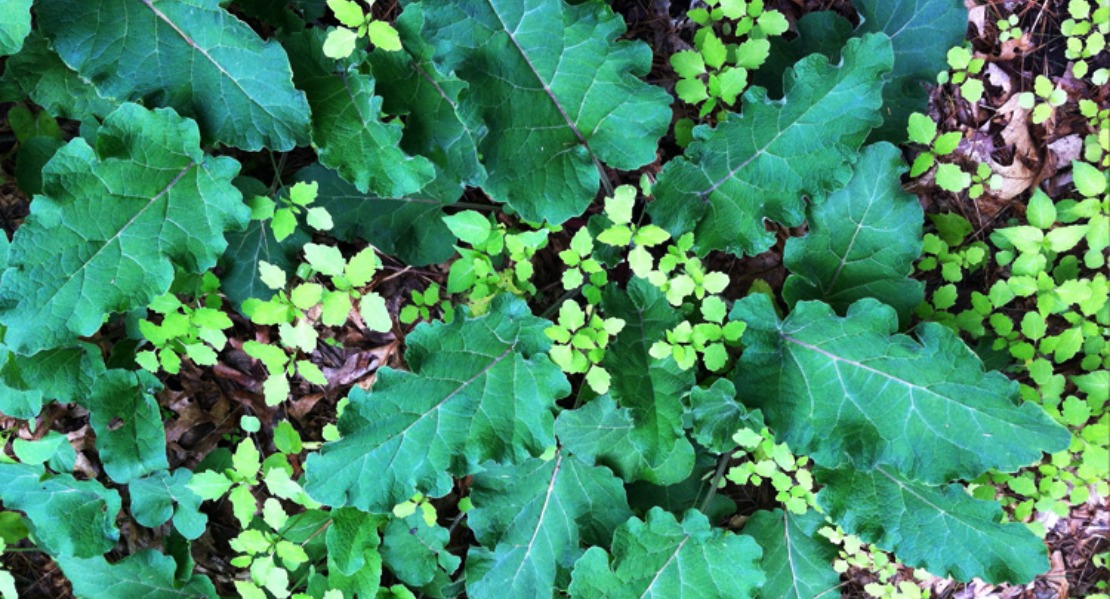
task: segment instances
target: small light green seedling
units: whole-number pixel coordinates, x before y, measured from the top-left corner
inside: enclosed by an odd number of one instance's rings
[[[707,0],[705,8],[697,8],[688,12],[689,19],[701,26],[694,36],[695,49],[677,52],[671,56],[670,63],[681,79],[675,84],[675,92],[682,101],[700,106],[699,117],[704,118],[717,108],[733,106],[748,84],[748,74],[763,64],[770,54],[770,44],[767,38],[781,35],[788,30],[788,22],[781,12],[765,9],[763,0]],[[692,124],[683,125],[684,137]],[[741,40],[737,43],[725,43],[730,38]]]
[[[280,242],[293,233],[297,225],[297,215],[305,212],[306,223],[315,230],[322,231],[332,230],[333,224],[332,218],[324,207],[308,207],[316,200],[318,192],[318,182],[299,182],[290,187],[288,197],[279,197],[277,201],[264,196],[256,196],[246,201],[251,210],[251,220],[269,220],[275,239]]]
[[[1019,97],[1019,105],[1027,110],[1032,109],[1032,121],[1036,124],[1042,124],[1052,117],[1056,108],[1063,105],[1067,99],[1067,93],[1058,86],[1054,86],[1050,79],[1039,74],[1034,80],[1034,92],[1023,92]]]
[[[1090,68],[1088,60],[1106,50],[1106,40],[1110,33],[1110,7],[1104,2],[1096,2],[1092,3],[1088,0],[1069,0],[1068,6],[1069,18],[1062,22],[1060,28],[1066,39],[1065,57],[1073,62],[1072,73],[1077,78],[1086,77]],[[1103,68],[1095,72],[1095,85],[1104,85],[1106,81],[1107,71]]]
[[[263,363],[269,375],[262,388],[268,405],[275,405],[285,400],[291,390],[287,378],[295,373],[311,384],[326,385],[327,381],[320,369],[308,359],[297,359],[298,355],[308,356],[315,350],[320,336],[307,312],[319,306],[319,321],[326,326],[340,326],[346,323],[353,305],[357,302],[359,315],[368,330],[386,333],[392,329],[392,320],[383,297],[375,292],[364,292],[359,289],[366,286],[382,266],[373,247],[366,247],[348,261],[343,258],[338,248],[310,243],[304,246],[306,262],[298,268],[297,275],[304,281],[286,292],[287,274],[279,268],[264,262],[259,264],[262,282],[278,293],[268,300],[249,299],[243,303],[243,311],[255,324],[277,326],[280,346],[251,341],[244,343],[243,349],[247,354]],[[317,276],[329,278],[331,289],[314,280]]]
[[[1085,136],[1083,157],[1085,161],[1093,165],[1100,166],[1105,170],[1110,169],[1110,108],[1100,108],[1094,101],[1082,98],[1079,102],[1079,109],[1081,114],[1088,119],[1094,133]]]
[[[938,74],[938,83],[942,84],[949,83],[959,86],[961,96],[970,102],[975,103],[981,100],[984,90],[983,82],[974,76],[980,74],[985,64],[985,59],[973,57],[971,51],[963,47],[954,47],[947,52],[947,60],[952,72],[945,71]]]
[[[1019,16],[1016,14],[1011,14],[1008,18],[996,20],[996,24],[999,30],[999,42],[1020,39],[1024,33],[1019,25]]]
[[[607,347],[611,338],[624,329],[625,321],[618,318],[602,318],[594,311],[594,306],[587,306],[585,312],[575,301],[567,300],[560,306],[558,323],[544,329],[547,336],[555,342],[549,353],[551,360],[565,372],[572,374],[586,374],[585,379],[591,390],[600,395],[607,393],[610,385],[610,374],[601,365]]]
[[[971,176],[971,185],[968,191],[969,198],[976,199],[982,196],[987,189],[997,190],[1001,188],[1002,184],[1002,179],[1001,175],[994,173],[989,164],[985,163],[981,163],[976,167],[976,171]]]
[[[223,331],[232,327],[232,320],[221,310],[222,301],[218,293],[219,281],[211,272],[206,272],[201,279],[201,290],[204,306],[194,307],[183,303],[170,292],[154,299],[149,306],[150,310],[163,316],[159,325],[145,319],[139,320],[139,328],[145,339],[154,346],[154,350],[139,351],[135,357],[138,364],[148,371],[157,372],[160,368],[171,375],[179,373],[183,354],[199,366],[212,366],[216,364],[217,354],[226,344],[227,338]]]
[[[378,48],[388,51],[401,51],[402,45],[398,32],[387,22],[374,20],[371,14],[363,9],[357,1],[349,0],[327,0],[328,5],[343,26],[330,30],[323,46],[323,51],[326,56],[336,59],[347,58],[354,52],[358,38],[366,37]],[[364,0],[368,8],[372,7],[374,0]]]
[[[671,356],[682,370],[693,368],[700,354],[706,368],[713,372],[720,372],[727,366],[729,357],[727,347],[737,347],[747,326],[743,321],[724,322],[727,311],[725,303],[719,296],[713,295],[705,297],[701,305],[701,313],[705,322],[695,324],[685,321],[665,333],[665,340],[656,341],[649,350],[650,356],[661,360]]]
[[[455,246],[461,258],[452,263],[447,280],[447,292],[453,294],[464,294],[474,316],[483,314],[494,296],[503,291],[519,296],[536,294],[536,287],[530,282],[533,272],[532,259],[537,251],[547,246],[549,230],[545,229],[519,232],[510,232],[492,216],[485,216],[471,209],[443,217],[444,222],[459,241],[469,244],[470,248]],[[513,263],[513,268],[502,268],[505,258]]]
[[[928,149],[919,154],[911,167],[910,176],[917,177],[932,168],[939,156],[946,156],[954,152],[962,138],[962,134],[958,130],[938,135],[936,123],[930,118],[920,113],[914,113],[910,115],[908,129],[909,141],[926,146]],[[971,185],[972,177],[958,166],[950,163],[939,163],[937,167],[935,178],[937,185],[947,191],[958,193]]]

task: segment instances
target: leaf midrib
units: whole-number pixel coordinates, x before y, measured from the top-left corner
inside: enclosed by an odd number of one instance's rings
[[[225,77],[232,82],[236,89],[251,103],[276,120],[280,121],[281,119],[257,100],[242,86],[237,78],[233,76],[217,61],[209,54],[207,50],[201,47],[171,19],[154,5],[153,0],[141,0],[155,15],[159,19],[165,23],[181,37],[183,41],[206,59]]]
[[[79,267],[71,272],[63,284],[55,288],[53,292],[41,303],[41,307],[46,307],[52,305],[56,297],[73,282],[77,279],[77,275],[81,273],[108,247],[114,244],[120,236],[132,226],[137,219],[141,216],[165,195],[193,168],[200,164],[192,160],[188,165],[183,168],[164,188],[155,195],[125,223],[91,255],[81,263]]]
[[[529,57],[516,38],[513,31],[510,31],[497,9],[492,0],[486,0],[486,3],[497,20],[505,34],[519,53],[527,66],[541,86],[543,90],[564,120],[569,128],[575,135],[581,145],[586,148],[592,158],[596,161],[598,160],[587,141],[551,89],[546,81],[542,78]]]

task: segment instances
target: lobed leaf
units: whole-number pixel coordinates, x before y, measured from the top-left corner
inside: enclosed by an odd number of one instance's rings
[[[114,489],[107,489],[95,480],[80,481],[67,474],[47,476],[42,466],[13,463],[0,463],[0,495],[6,508],[25,512],[37,544],[52,556],[97,557],[111,549],[120,536],[114,521],[121,507],[120,496]]]
[[[891,144],[881,143],[865,147],[846,187],[831,194],[822,202],[809,207],[808,232],[804,237],[788,239],[784,252],[784,263],[791,273],[783,289],[783,297],[791,305],[803,300],[822,300],[842,314],[855,301],[867,297],[876,299],[896,309],[902,322],[908,322],[910,313],[924,298],[924,284],[911,278],[915,260],[921,255],[923,211],[916,197],[902,190],[900,177],[907,169],[897,148]]]
[[[914,480],[937,484],[956,479],[971,479],[991,468],[1009,471],[1040,460],[1043,453],[1067,449],[1071,435],[1033,403],[1017,403],[1017,384],[998,372],[984,372],[981,361],[952,331],[936,323],[923,323],[917,330],[918,341],[896,333],[897,319],[894,310],[868,298],[854,303],[843,318],[836,315],[829,306],[818,302],[800,302],[785,320],[779,320],[767,295],[755,294],[736,303],[730,317],[747,322],[746,349],[732,377],[745,404],[759,408],[778,438],[798,453],[809,454],[818,465],[833,468],[845,463],[866,470],[884,464]]]
[[[755,597],[758,589],[764,583],[764,575],[758,564],[762,551],[752,538],[734,534],[711,526],[705,516],[694,510],[688,511],[680,524],[672,514],[658,508],[651,508],[645,520],[631,518],[615,532],[610,555],[600,547],[592,547],[575,563],[569,593],[571,597],[621,599],[633,597],[679,599],[690,597],[716,596],[740,599]]]
[[[872,138],[898,143],[904,141],[906,124],[912,112],[924,110],[928,101],[928,90],[925,84],[934,82],[938,67],[943,68],[947,50],[964,42],[967,29],[968,13],[964,0],[859,0],[854,3],[862,21],[856,32],[857,36],[881,31],[890,37],[894,53],[894,62],[889,82],[883,91],[883,125],[876,130]]]
[[[772,511],[762,510],[752,515],[743,528],[743,533],[755,539],[764,551],[760,564],[768,578],[757,596],[767,599],[807,599],[818,597],[833,599],[839,596],[840,577],[831,564],[838,554],[837,548],[816,532],[826,522],[823,516],[812,510],[800,515],[777,509]]]
[[[151,111],[129,103],[110,114],[97,132],[95,149],[80,137],[71,141],[51,159],[44,171],[44,195],[35,197],[29,217],[16,233],[9,254],[9,266],[0,280],[0,321],[8,327],[4,342],[14,351],[25,355],[70,343],[79,336],[90,335],[100,327],[108,313],[141,307],[169,289],[176,265],[187,271],[199,272],[211,267],[226,245],[223,231],[246,224],[248,210],[230,182],[239,165],[228,157],[205,157],[199,149],[199,133],[195,124],[166,109]]]
[[[63,572],[72,584],[74,593],[81,597],[95,597],[99,599],[215,599],[217,595],[214,586],[207,576],[191,573],[185,581],[179,581],[175,575],[177,568],[175,560],[154,550],[144,550],[129,556],[113,564],[99,556],[87,559],[75,558],[65,558],[58,560]]]
[[[9,87],[17,95],[10,97],[13,101],[21,98],[18,94],[28,97],[54,117],[85,121],[93,118],[102,119],[119,106],[120,102],[101,97],[93,86],[82,80],[77,73],[70,69],[50,47],[46,37],[34,31],[25,41],[22,51],[7,59],[3,75],[0,79],[0,86]]]
[[[89,409],[89,422],[96,434],[96,444],[105,471],[113,481],[123,484],[156,471],[168,468],[165,436],[160,410],[150,391],[161,389],[161,385],[151,374],[141,370],[135,372],[113,369],[97,378],[86,401],[81,402]]]
[[[406,52],[395,52],[376,49],[367,56],[378,91],[383,99],[382,108],[390,115],[404,115],[404,127],[400,147],[412,155],[421,155],[432,161],[438,168],[441,176],[461,186],[479,187],[485,180],[486,172],[480,161],[478,144],[486,132],[474,103],[460,101],[460,96],[469,85],[432,61],[435,49],[419,37],[425,21],[421,4],[408,4],[394,24],[403,41]]]
[[[580,544],[608,545],[614,530],[631,517],[622,483],[608,468],[589,465],[561,451],[550,460],[530,459],[517,465],[495,466],[475,476],[471,494],[474,507],[468,514],[468,523],[481,546],[468,550],[466,565],[467,592],[472,596],[483,597],[505,593],[513,597],[536,597],[549,595],[556,586],[556,580],[567,573],[581,553]]]
[[[21,356],[11,352],[0,343],[0,412],[11,417],[28,420],[37,417],[45,400],[55,400],[61,403],[83,401],[88,390],[96,379],[106,371],[99,349],[89,344],[80,343],[73,346],[45,350],[30,356]]]
[[[201,497],[190,488],[189,484],[194,474],[186,468],[180,468],[171,473],[167,470],[158,471],[143,478],[132,480],[128,486],[131,503],[131,514],[140,525],[150,528],[156,528],[173,518],[174,527],[186,539],[195,540],[205,532],[208,516],[200,511]]]
[[[665,134],[671,118],[669,93],[638,80],[650,69],[651,53],[645,43],[616,39],[626,31],[622,20],[605,4],[595,1],[573,6],[560,0],[423,0],[423,37],[434,50],[434,61],[470,85],[459,95],[459,102],[472,105],[487,132],[477,147],[489,176],[482,187],[495,201],[507,203],[526,220],[560,223],[581,213],[597,193],[602,164],[629,171],[655,160],[657,140]]]
[[[321,163],[334,169],[361,192],[371,191],[384,196],[401,196],[418,191],[436,176],[433,164],[424,158],[407,156],[398,146],[402,133],[401,123],[383,123],[381,111],[382,99],[375,95],[375,79],[359,72],[357,64],[336,70],[335,61],[325,56],[322,51],[325,33],[318,28],[286,37],[284,44],[290,54],[295,85],[305,92],[312,111],[312,136]]]
[[[443,220],[443,208],[455,202],[460,194],[457,183],[444,176],[438,177],[420,191],[400,197],[386,197],[361,193],[353,186],[340,178],[335,172],[315,163],[298,172],[296,178],[302,181],[316,181],[320,185],[315,205],[326,208],[333,217],[334,225],[331,234],[344,240],[364,239],[386,253],[396,256],[408,264],[419,266],[444,262],[454,254],[453,239]]]
[[[799,61],[785,76],[787,92],[783,100],[771,101],[763,88],[753,87],[744,94],[744,115],[730,114],[713,129],[703,125],[693,129],[694,140],[683,155],[666,164],[653,188],[656,199],[647,209],[655,222],[675,236],[694,230],[699,254],[718,249],[741,255],[754,255],[769,248],[775,236],[763,227],[765,217],[792,227],[802,223],[805,195],[818,202],[829,191],[847,184],[858,148],[872,128],[878,124],[882,75],[890,70],[893,60],[889,38],[882,34],[873,34],[848,41],[838,66],[817,54]]]
[[[488,314],[475,319],[460,315],[451,323],[421,324],[406,338],[406,359],[411,372],[379,369],[374,389],[368,394],[356,387],[338,424],[342,439],[326,444],[306,462],[306,490],[316,500],[330,506],[348,506],[384,514],[419,491],[433,497],[445,495],[451,489],[451,474],[466,475],[484,461],[518,461],[540,453],[554,444],[552,411],[555,400],[570,393],[564,374],[545,356],[549,342],[542,330],[551,323],[533,316],[525,303],[507,295],[495,299]]]
[[[294,88],[288,59],[277,42],[264,42],[245,24],[221,8],[219,0],[47,0],[35,7],[38,26],[51,38],[60,57],[86,80],[92,82],[103,96],[174,109],[186,116],[196,118],[206,137],[252,152],[265,147],[283,151],[308,143],[309,107],[304,94]]]
[[[1009,582],[1024,585],[1049,569],[1045,543],[1020,522],[1002,522],[1003,512],[997,502],[974,499],[961,484],[933,486],[911,481],[881,466],[872,471],[850,469],[818,470],[818,480],[825,486],[818,495],[818,502],[831,518],[847,531],[884,550],[894,552],[901,562],[913,567],[925,568],[931,573],[967,581],[977,577],[991,583]],[[944,541],[938,543],[937,532],[943,531]]]
[[[31,12],[32,0],[0,0],[0,56],[15,54],[21,50],[25,39],[31,32]]]

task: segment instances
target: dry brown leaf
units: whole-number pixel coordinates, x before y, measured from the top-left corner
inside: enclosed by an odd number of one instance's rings
[[[1013,147],[1013,161],[1010,165],[999,164],[992,159],[988,160],[992,170],[1002,178],[1002,187],[992,191],[991,195],[997,199],[1005,202],[1021,195],[1037,183],[1040,170],[1040,160],[1037,154],[1036,147],[1029,130],[1031,111],[1021,107],[1018,102],[1018,96],[1014,94],[998,111],[998,115],[1009,115],[1010,120],[1000,134],[1006,144]]]

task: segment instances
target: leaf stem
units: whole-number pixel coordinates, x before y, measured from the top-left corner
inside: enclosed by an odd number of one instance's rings
[[[734,450],[719,456],[716,470],[709,484],[709,489],[705,498],[702,502],[699,511],[705,513],[712,500],[716,495],[720,481],[724,476],[728,466],[734,454]]]

